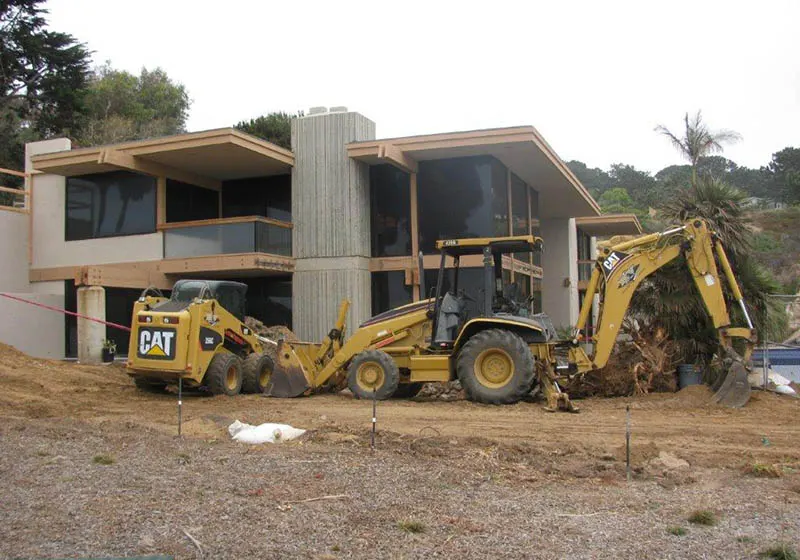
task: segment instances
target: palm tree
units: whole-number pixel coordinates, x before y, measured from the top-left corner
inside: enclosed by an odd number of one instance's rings
[[[741,140],[741,135],[734,131],[724,129],[713,132],[702,119],[701,111],[699,111],[690,119],[689,112],[685,114],[684,123],[685,129],[681,136],[676,135],[663,125],[657,125],[655,131],[667,137],[678,151],[690,162],[692,171],[692,187],[697,189],[697,166],[700,160],[713,154],[723,152],[723,144],[730,144]]]

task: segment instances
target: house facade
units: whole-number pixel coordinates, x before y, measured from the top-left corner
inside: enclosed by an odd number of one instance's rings
[[[534,310],[547,312],[558,326],[574,325],[597,236],[639,233],[641,229],[634,216],[601,216],[597,203],[536,130],[528,126],[377,140],[375,123],[355,111],[318,108],[293,121],[291,151],[230,128],[73,150],[68,139],[29,143],[26,160],[27,213],[10,226],[0,211],[0,225],[14,240],[21,265],[0,278],[2,291],[12,291],[113,323],[129,325],[132,303],[145,287],[167,290],[180,278],[224,278],[248,283],[248,313],[267,324],[287,324],[304,340],[318,340],[329,330],[342,298],[351,299],[350,332],[372,314],[421,298],[417,254],[422,251],[427,286],[431,286],[439,262],[433,246],[441,238],[534,234],[545,238],[542,254],[513,256],[504,262],[504,278],[533,302]],[[95,358],[104,339],[115,339],[121,352],[128,350],[125,332],[50,311],[45,321],[40,308],[36,349],[21,342],[13,330],[0,331],[0,339],[39,356]],[[464,287],[479,287],[481,261],[462,260]],[[1,302],[4,313],[27,314],[30,306],[17,302]]]

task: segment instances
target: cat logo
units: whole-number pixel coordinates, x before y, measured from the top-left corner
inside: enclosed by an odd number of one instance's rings
[[[175,353],[175,329],[147,328],[142,328],[139,333],[139,342],[137,352],[138,358],[155,359],[169,360],[174,359]]]
[[[639,264],[635,264],[621,274],[620,279],[618,286],[620,289],[625,287],[634,282],[638,274],[639,268]]]

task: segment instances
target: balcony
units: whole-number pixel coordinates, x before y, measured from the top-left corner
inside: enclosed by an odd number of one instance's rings
[[[286,257],[292,257],[292,223],[257,216],[241,217],[162,224],[158,228],[164,233],[164,258],[169,259],[252,253],[262,253]]]

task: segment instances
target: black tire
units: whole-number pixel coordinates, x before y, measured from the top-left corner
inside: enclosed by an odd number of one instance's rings
[[[145,392],[156,393],[163,393],[166,389],[167,383],[162,381],[154,380],[142,377],[134,377],[133,379],[136,387],[140,390]]]
[[[535,379],[534,360],[529,348],[519,336],[509,331],[498,329],[491,329],[479,332],[470,338],[459,353],[456,364],[457,375],[469,399],[477,402],[489,404],[511,404],[519,401],[530,392]]]
[[[385,400],[392,397],[398,387],[399,381],[399,368],[392,358],[385,352],[378,350],[366,350],[355,356],[348,369],[347,381],[348,387],[355,397],[361,399],[370,399],[374,397],[378,400]],[[369,382],[372,376],[376,378],[376,382]]]
[[[418,395],[425,383],[419,382],[413,382],[411,383],[401,383],[396,390],[392,396],[392,398],[403,399],[409,399],[414,397]]]
[[[242,392],[247,393],[263,393],[269,385],[274,367],[274,363],[271,357],[265,354],[253,352],[244,360],[243,369]]]
[[[222,352],[213,357],[207,369],[204,379],[204,383],[213,395],[222,395],[233,396],[237,394],[241,391],[243,375],[243,367],[242,360],[236,355],[226,352]]]

